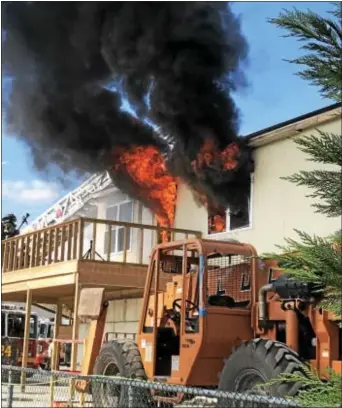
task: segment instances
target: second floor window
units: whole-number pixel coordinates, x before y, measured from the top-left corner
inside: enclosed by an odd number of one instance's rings
[[[232,212],[228,209],[222,209],[214,214],[208,214],[208,234],[214,234],[222,232],[227,232],[250,227],[251,223],[251,213],[252,191],[252,183],[251,181],[249,190],[241,207],[238,212]]]
[[[107,226],[106,228],[104,244],[104,251],[106,254],[108,250],[109,238],[109,234],[111,234],[110,247],[110,253],[121,253],[124,249],[124,226]],[[133,222],[133,203],[134,202],[130,201],[120,203],[107,207],[106,212],[106,219],[116,221],[129,222]],[[129,250],[131,249],[131,233],[132,229],[130,229],[127,238],[127,244],[126,249]]]

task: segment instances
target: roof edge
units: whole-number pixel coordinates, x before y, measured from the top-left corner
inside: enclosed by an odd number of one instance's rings
[[[306,114],[261,130],[245,136],[252,147],[257,147],[290,137],[307,129],[332,120],[342,116],[342,103],[337,103],[326,107]]]

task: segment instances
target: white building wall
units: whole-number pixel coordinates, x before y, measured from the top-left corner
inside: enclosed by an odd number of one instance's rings
[[[331,169],[336,170],[335,166],[308,161],[308,156],[302,152],[294,142],[294,138],[288,138],[257,148],[255,152],[255,167],[253,189],[251,226],[244,229],[209,235],[213,239],[226,239],[233,238],[254,245],[259,253],[277,250],[276,245],[284,245],[284,237],[294,238],[298,237],[293,229],[298,229],[313,235],[326,236],[338,230],[341,225],[341,218],[328,218],[321,214],[315,213],[311,205],[315,200],[306,196],[312,193],[312,189],[302,186],[298,186],[280,178],[304,170],[308,171],[316,169]],[[208,233],[207,216],[206,208],[197,206],[192,195],[187,186],[183,185],[179,189],[175,223],[175,227],[201,230],[205,237]],[[319,130],[341,134],[341,119],[319,125]],[[313,127],[305,131],[305,135],[318,133]]]
[[[133,299],[126,299],[111,301],[108,306],[106,323],[105,328],[105,332],[114,332],[118,334],[136,334],[138,329],[142,304],[142,298],[135,298]],[[79,327],[79,340],[84,340],[88,334],[89,323],[81,323]],[[80,369],[83,356],[84,346],[82,344],[78,346],[78,356],[77,361],[78,369]],[[110,335],[108,339],[111,339]]]

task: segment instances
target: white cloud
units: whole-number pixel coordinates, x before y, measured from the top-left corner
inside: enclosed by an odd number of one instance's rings
[[[2,161],[2,165],[5,166],[3,165],[7,165],[10,163],[7,161]]]
[[[16,181],[4,180],[2,186],[2,197],[18,202],[33,203],[41,202],[42,203],[48,202],[59,197],[57,184],[52,182],[47,182],[38,180],[34,180],[29,182],[23,181]]]

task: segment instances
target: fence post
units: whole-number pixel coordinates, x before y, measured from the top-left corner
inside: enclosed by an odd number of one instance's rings
[[[12,375],[12,371],[13,370],[9,369],[8,376],[8,385],[7,402],[7,406],[8,408],[12,408],[13,398],[13,388]]]
[[[129,385],[128,388],[128,408],[134,408],[133,393],[133,389],[132,385]]]

